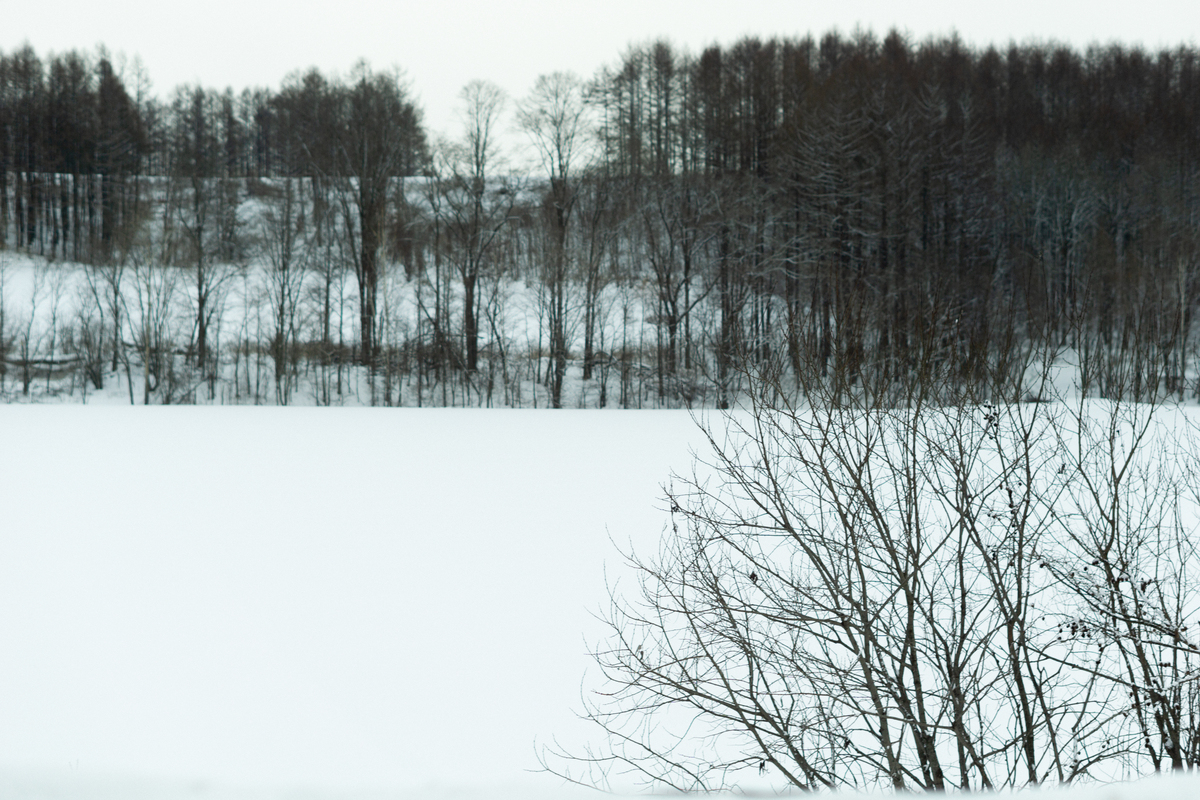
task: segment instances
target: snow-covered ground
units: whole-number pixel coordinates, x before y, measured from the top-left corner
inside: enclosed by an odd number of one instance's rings
[[[440,784],[393,791],[316,790],[282,786],[253,786],[201,781],[153,780],[105,775],[89,775],[63,770],[59,771],[0,771],[0,796],[10,800],[586,800],[601,800],[606,796],[593,790],[574,786],[538,785],[501,785],[450,788]],[[1200,779],[1191,775],[1153,777],[1125,784],[1023,791],[1019,794],[1028,800],[1192,800],[1200,795]],[[842,800],[879,798],[883,795],[842,794],[834,795]],[[718,795],[722,797],[742,797],[746,795]]]
[[[612,540],[653,546],[662,527],[658,488],[672,468],[685,468],[696,433],[688,414],[675,412],[571,412],[357,409],[147,408],[48,406],[0,406],[0,500],[0,797],[10,800],[52,797],[241,797],[235,787],[285,787],[340,792],[374,789],[436,797],[503,786],[526,797],[562,789],[559,780],[536,771],[535,742],[584,733],[574,715],[587,660],[584,638],[600,630],[593,618],[621,564]]]
[[[569,798],[589,794],[538,771],[536,745],[555,737],[570,744],[594,735],[574,717],[589,665],[585,644],[602,630],[593,616],[624,572],[616,544],[652,551],[663,527],[658,486],[691,463],[688,449],[704,443],[686,412],[596,412],[0,405],[0,799],[5,800],[345,800]],[[1051,792],[1063,800],[1173,800],[1200,796],[1200,781],[1184,778]]]

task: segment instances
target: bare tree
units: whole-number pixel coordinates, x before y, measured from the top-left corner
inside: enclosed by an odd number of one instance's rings
[[[451,151],[451,179],[444,185],[446,213],[451,235],[455,241],[455,261],[463,290],[463,336],[465,344],[465,367],[468,372],[477,371],[480,319],[479,281],[489,261],[498,237],[515,203],[516,192],[509,182],[497,180],[496,173],[502,158],[496,136],[496,130],[502,115],[506,98],[499,86],[482,81],[472,81],[459,93],[463,104],[464,136]]]
[[[174,363],[175,335],[174,320],[179,278],[178,270],[169,266],[167,254],[152,242],[147,232],[142,235],[129,250],[128,257],[132,281],[132,308],[127,308],[125,314],[133,333],[133,344],[140,356],[143,375],[142,403],[148,406],[152,395],[157,393],[164,404],[175,400],[176,379]],[[131,404],[133,400],[132,376],[127,359],[126,368],[130,384]]]
[[[618,789],[631,778],[651,786],[681,790],[882,787],[936,791],[1111,779],[1195,763],[1195,653],[1187,622],[1197,611],[1193,536],[1198,499],[1188,490],[1200,453],[1164,428],[1150,434],[1160,408],[1098,404],[930,404],[930,388],[915,382],[904,402],[893,408],[854,402],[814,381],[803,407],[790,406],[776,380],[759,378],[752,408],[728,413],[703,428],[710,448],[688,477],[676,477],[665,498],[671,518],[657,558],[628,557],[639,579],[634,595],[613,593],[608,639],[593,652],[606,680],[585,702],[585,715],[603,731],[604,744],[584,751],[543,750],[544,766],[575,781]],[[1165,456],[1181,470],[1152,481]]]
[[[570,255],[568,251],[568,235],[577,196],[575,181],[579,163],[586,155],[587,122],[582,83],[574,74],[559,72],[540,76],[530,94],[517,107],[517,122],[528,136],[548,180],[543,209],[547,229],[542,281],[546,294],[546,317],[550,361],[549,382],[552,407],[559,408],[562,404],[562,387],[568,355],[568,299]]]
[[[82,399],[86,404],[89,382],[98,390],[104,387],[106,333],[102,306],[95,303],[92,287],[86,284],[77,287],[76,296],[77,307],[74,316],[74,325],[68,331],[64,349],[76,354],[77,373],[79,377]]]
[[[1066,408],[1069,424],[1055,431],[1059,466],[1068,484],[1054,513],[1059,547],[1042,552],[1039,564],[1063,590],[1063,600],[1045,611],[1057,625],[1057,636],[1042,646],[1046,660],[1089,676],[1107,695],[1120,700],[1108,709],[1125,720],[1119,744],[1128,749],[1133,768],[1148,761],[1153,770],[1195,768],[1200,762],[1200,639],[1193,628],[1200,600],[1195,539],[1200,501],[1196,430],[1180,425],[1179,412],[1144,403],[1076,403]],[[1089,759],[1094,749],[1073,758]]]
[[[8,331],[10,320],[7,304],[7,292],[9,281],[9,259],[8,254],[0,248],[0,397],[4,393],[4,379],[7,372],[8,358],[13,342],[13,338]],[[4,238],[0,236],[0,242]]]
[[[274,372],[277,402],[281,405],[288,405],[296,378],[295,368],[299,333],[298,312],[309,256],[309,250],[305,229],[306,212],[303,193],[292,179],[283,179],[277,196],[270,198],[258,221],[258,242],[266,266],[265,285],[270,300],[271,336],[269,347],[275,367]]]
[[[22,374],[22,394],[27,397],[32,380],[34,360],[40,341],[35,335],[38,310],[45,296],[48,270],[48,265],[42,261],[35,264],[29,301],[29,314],[19,320],[18,344]]]
[[[125,275],[125,254],[119,251],[114,257],[98,264],[88,265],[85,272],[86,286],[86,296],[80,301],[93,305],[98,316],[98,334],[102,339],[105,335],[106,319],[111,321],[110,337],[111,357],[111,371],[115,372],[118,368],[123,347],[122,337],[124,300],[122,285]],[[104,348],[102,343],[97,343],[101,352]],[[102,379],[102,372],[96,376]]]
[[[393,179],[414,174],[425,158],[425,140],[420,124],[420,113],[409,99],[407,89],[397,72],[372,72],[365,63],[359,63],[352,76],[352,83],[340,92],[341,106],[336,139],[336,169],[344,180],[341,192],[345,236],[353,255],[359,284],[361,356],[365,364],[373,366],[378,347],[375,327],[380,264],[385,236],[390,185]]]
[[[230,180],[218,178],[221,146],[219,140],[217,94],[199,87],[178,89],[173,102],[174,138],[172,175],[168,182],[167,205],[179,238],[172,254],[190,269],[192,279],[193,329],[191,356],[199,373],[212,387],[215,380],[219,350],[210,343],[210,330],[219,325],[233,264],[240,256],[237,184]]]

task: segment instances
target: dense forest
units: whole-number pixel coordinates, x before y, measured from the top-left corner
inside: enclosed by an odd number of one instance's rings
[[[881,398],[929,377],[1006,397],[1034,395],[1028,365],[1050,352],[1073,352],[1087,391],[1200,397],[1193,318],[1200,292],[1200,53],[1193,46],[1153,52],[1117,45],[1076,50],[1048,43],[974,49],[953,38],[914,42],[895,33],[739,42],[690,55],[662,41],[632,47],[589,79],[550,73],[513,106],[534,166],[517,171],[501,144],[505,95],[486,81],[464,87],[465,128],[454,142],[430,141],[403,77],[361,64],[345,76],[297,73],[276,90],[179,86],[166,99],[150,95],[143,72],[116,68],[104,52],[37,55],[29,46],[0,56],[0,247],[45,265],[83,264],[94,302],[63,330],[34,340],[12,312],[0,313],[0,348],[29,388],[32,364],[68,355],[96,388],[110,372],[143,373],[146,401],[195,398],[166,390],[183,376],[212,393],[233,359],[267,358],[279,403],[315,370],[356,370],[369,376],[372,402],[432,401],[521,405],[523,380],[555,407],[564,405],[564,380],[595,387],[581,405],[727,405],[737,400],[747,371],[769,366],[781,387],[820,380],[837,391]],[[249,268],[260,276],[264,324],[251,336],[217,339],[235,277]],[[507,287],[516,282],[536,298],[536,338],[516,339],[502,322]],[[401,314],[386,295],[398,280],[414,294],[413,315]],[[187,307],[182,326],[163,309]],[[352,289],[348,322],[340,287]]]

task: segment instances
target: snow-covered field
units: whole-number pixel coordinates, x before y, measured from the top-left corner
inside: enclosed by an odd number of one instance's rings
[[[696,433],[685,413],[296,409],[0,406],[0,499],[0,794],[1,798],[170,797],[174,785],[188,797],[245,786],[390,791],[508,788],[526,797],[561,789],[558,779],[536,773],[535,741],[576,734],[581,679],[588,666],[584,637],[600,630],[591,615],[605,601],[605,564],[612,579],[620,561],[611,540],[653,545],[660,531],[659,486],[673,468],[684,468]],[[96,775],[144,778],[131,785]]]
[[[10,800],[586,800],[603,800],[607,795],[575,786],[557,786],[551,783],[480,787],[450,787],[440,784],[390,791],[316,790],[282,786],[253,786],[203,781],[153,780],[105,775],[84,776],[67,770],[14,772],[8,769],[0,773],[0,796]],[[1028,800],[1191,800],[1200,795],[1200,781],[1194,775],[1153,777],[1127,784],[1024,791],[1019,795]],[[878,800],[882,795],[844,794],[835,795],[843,800]],[[747,795],[718,795],[722,797],[743,797]]]
[[[683,412],[592,412],[0,405],[0,797],[4,800],[344,800],[567,798],[589,794],[538,771],[535,744],[556,737],[569,743],[593,734],[574,717],[589,661],[584,643],[602,630],[593,616],[624,569],[614,543],[652,550],[663,526],[658,487],[673,470],[686,470],[703,438]],[[1132,800],[1200,797],[1200,781],[1184,778],[1051,792],[1064,800]]]

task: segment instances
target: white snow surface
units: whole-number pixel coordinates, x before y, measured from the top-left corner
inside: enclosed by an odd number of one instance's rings
[[[689,443],[700,439],[688,414],[675,412],[575,412],[274,408],[91,407],[0,406],[0,520],[0,798],[74,798],[80,776],[141,776],[151,788],[87,792],[87,797],[174,797],[165,785],[287,787],[317,791],[477,791],[491,786],[558,793],[561,781],[536,771],[535,742],[589,733],[574,716],[588,660],[585,637],[596,640],[607,581],[621,572],[616,543],[653,547],[661,531],[660,488],[672,469],[687,468]]]
[[[617,546],[653,551],[662,530],[661,485],[673,471],[687,471],[703,438],[687,412],[521,411],[23,405],[0,408],[0,800],[546,800],[599,795],[538,771],[535,742],[581,742],[595,735],[574,716],[590,662],[585,644],[603,633],[593,614],[606,605],[607,583],[628,579]],[[1200,780],[1185,776],[1044,792],[1057,800],[1183,800],[1200,796]]]
[[[450,788],[439,784],[394,791],[360,791],[234,786],[202,781],[175,781],[120,778],[109,776],[82,776],[67,771],[14,773],[0,771],[0,796],[10,800],[585,800],[602,800],[609,795],[575,786],[525,785]],[[1123,784],[1027,790],[1015,794],[981,793],[973,796],[987,799],[1019,796],[1027,800],[1193,800],[1200,795],[1200,781],[1193,775],[1171,776],[1163,775]],[[812,797],[845,800],[880,800],[884,795],[846,793],[806,795],[798,793],[786,796],[795,798]],[[719,798],[760,797],[765,795],[717,794]]]

